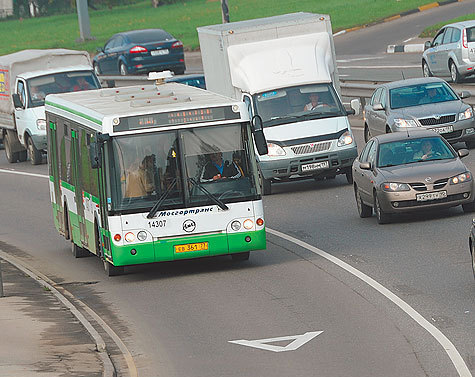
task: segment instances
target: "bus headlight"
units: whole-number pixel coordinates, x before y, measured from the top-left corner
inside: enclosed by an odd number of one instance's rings
[[[250,219],[246,219],[243,223],[244,228],[248,230],[252,229],[254,224],[254,222]]]
[[[236,220],[231,223],[231,228],[233,231],[237,231],[240,230],[241,226],[241,223],[237,220]]]
[[[131,232],[127,232],[129,233],[126,233],[124,238],[127,242],[131,242],[135,241],[135,235]]]
[[[137,239],[140,241],[145,241],[147,237],[147,233],[144,231],[139,231],[137,235]]]

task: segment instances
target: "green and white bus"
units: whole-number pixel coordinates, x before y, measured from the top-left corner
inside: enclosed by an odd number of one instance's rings
[[[209,256],[230,254],[234,260],[248,260],[250,251],[266,248],[264,217],[255,152],[266,153],[267,148],[258,119],[251,124],[248,111],[244,103],[200,89],[176,83],[151,85],[102,89],[92,91],[50,95],[46,99],[50,190],[55,226],[65,238],[71,240],[73,256],[78,257],[94,254],[102,258],[108,276],[123,274],[124,266]]]

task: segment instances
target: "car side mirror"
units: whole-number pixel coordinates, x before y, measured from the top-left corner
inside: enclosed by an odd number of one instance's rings
[[[268,152],[267,142],[263,131],[263,124],[262,119],[259,115],[255,115],[252,119],[252,123],[251,126],[257,151],[259,155],[266,155]]]
[[[384,108],[382,104],[380,103],[375,104],[373,106],[373,110],[377,111],[381,111],[385,109]]]
[[[351,110],[347,110],[347,115],[359,115],[360,111],[361,104],[359,99],[352,99],[350,102],[350,106]]]
[[[432,44],[431,41],[426,41],[424,44],[424,50],[426,50],[430,48],[431,48]]]
[[[468,91],[461,91],[459,95],[461,99],[463,99],[471,97],[471,93]]]
[[[17,110],[17,108],[24,109],[25,107],[25,106],[21,100],[20,95],[18,93],[14,93],[13,95],[12,93],[12,98],[14,106]]]
[[[467,149],[462,148],[457,151],[459,157],[461,158],[465,157],[469,155],[469,150]]]
[[[372,169],[372,165],[371,162],[360,162],[359,167],[361,168],[359,169],[366,170],[370,170]]]
[[[100,52],[104,52],[104,48],[102,47],[98,47],[97,46],[96,51],[100,53]]]

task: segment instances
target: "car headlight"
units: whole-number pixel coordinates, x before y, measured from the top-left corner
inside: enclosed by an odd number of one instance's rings
[[[341,135],[337,143],[337,147],[338,145],[339,147],[349,145],[353,143],[353,137],[350,131],[347,131]]]
[[[402,119],[398,118],[393,120],[396,126],[401,128],[416,127],[418,126],[415,120],[409,119]]]
[[[44,119],[37,119],[36,121],[37,129],[40,130],[46,130],[46,120]]]
[[[452,185],[470,181],[472,180],[472,177],[470,172],[465,172],[449,179],[449,183],[452,184]]]
[[[469,119],[473,117],[473,112],[472,108],[468,107],[464,112],[459,113],[458,120],[462,120]]]
[[[395,192],[406,191],[410,191],[410,189],[409,185],[404,183],[389,182],[385,182],[381,184],[381,186],[382,190],[388,192]]]
[[[286,154],[283,148],[273,143],[269,143],[267,144],[268,148],[268,156],[282,156],[286,155]]]

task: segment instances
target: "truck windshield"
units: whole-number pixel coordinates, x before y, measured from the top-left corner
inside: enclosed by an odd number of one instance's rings
[[[331,84],[320,84],[304,85],[278,89],[253,95],[257,113],[262,117],[264,127],[268,127],[282,124],[295,122],[297,120],[306,120],[340,116],[345,116],[346,112]]]
[[[250,163],[250,157],[253,152],[248,137],[250,131],[247,125],[225,125],[227,126],[206,127],[175,131],[151,133],[116,137],[112,138],[111,156],[109,160],[111,175],[112,200],[109,208],[115,212],[146,212],[152,208],[156,211],[205,205],[218,205],[223,209],[227,203],[256,199],[258,194],[255,176]]]
[[[96,76],[90,71],[76,71],[72,72],[64,72],[41,76],[29,79],[27,83],[29,96],[29,103],[28,107],[33,107],[44,106],[44,103],[46,95],[51,94],[63,93],[77,91],[96,89],[100,89],[100,84]]]

